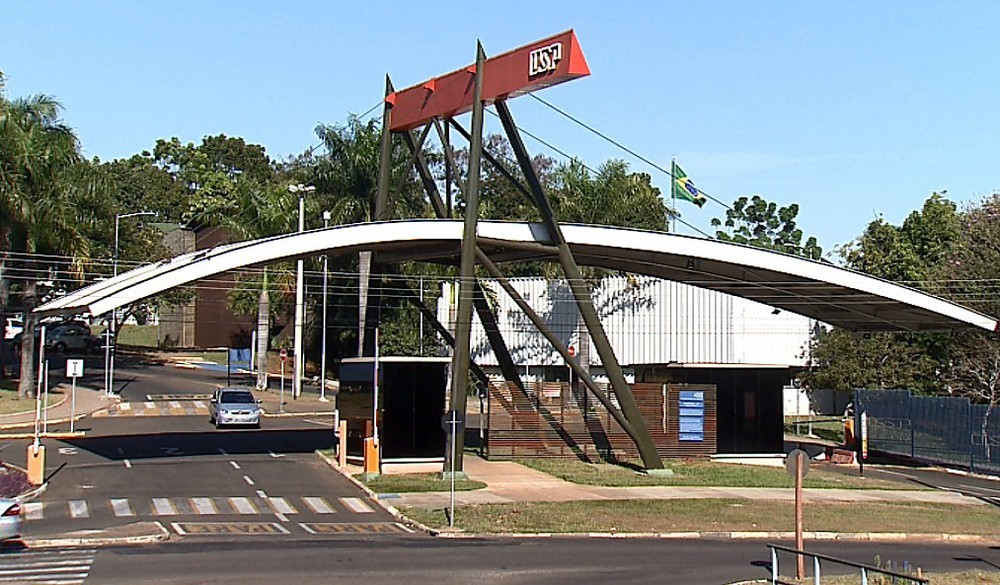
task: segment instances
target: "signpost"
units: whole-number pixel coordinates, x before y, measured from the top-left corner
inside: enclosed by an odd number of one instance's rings
[[[796,449],[787,455],[785,466],[788,473],[795,478],[795,548],[800,551],[804,549],[803,534],[803,478],[807,475],[809,466],[807,453],[800,449]],[[797,574],[796,578],[800,580],[805,578],[805,558],[800,553],[797,557]]]
[[[282,348],[279,353],[281,364],[281,381],[279,397],[279,412],[284,413],[284,387],[285,383],[284,376],[284,367],[288,357],[287,349]]]
[[[454,467],[454,463],[456,458],[456,437],[458,433],[464,432],[465,422],[465,417],[463,412],[452,410],[443,415],[441,422],[442,428],[449,436],[451,448],[451,473],[450,500],[449,527],[454,527],[455,489],[455,484],[456,472]]]
[[[83,376],[83,371],[84,359],[67,359],[66,364],[66,376],[71,378],[72,382],[71,399],[70,433],[75,432],[75,400],[76,382],[78,378]]]

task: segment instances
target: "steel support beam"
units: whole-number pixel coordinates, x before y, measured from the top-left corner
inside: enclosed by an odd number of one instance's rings
[[[464,229],[461,251],[458,309],[453,360],[450,410],[465,413],[467,394],[467,382],[469,370],[472,308],[474,294],[476,237],[479,207],[479,194],[484,108],[482,96],[485,56],[481,43],[477,43],[477,51],[472,110],[472,139],[470,144]],[[453,474],[463,471],[463,449],[454,448],[447,470]]]
[[[600,357],[606,374],[619,401],[623,414],[635,430],[635,443],[646,469],[663,469],[663,464],[652,438],[639,410],[592,302],[591,293],[562,234],[533,167],[529,156],[508,108],[501,99],[494,104],[523,174],[546,227],[551,241],[559,250],[559,261],[575,298],[577,305]]]

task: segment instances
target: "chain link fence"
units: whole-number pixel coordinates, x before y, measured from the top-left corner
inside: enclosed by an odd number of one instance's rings
[[[908,390],[855,390],[855,405],[857,417],[863,412],[867,419],[868,450],[908,457],[921,461],[967,468],[973,472],[1000,476],[1000,406],[972,405],[967,398],[912,396]]]

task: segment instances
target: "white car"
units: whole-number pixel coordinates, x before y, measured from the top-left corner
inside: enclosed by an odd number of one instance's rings
[[[261,415],[260,400],[256,400],[250,389],[237,387],[224,387],[216,390],[210,402],[209,408],[210,414],[210,420],[218,429],[223,425],[249,425],[259,428]]]
[[[4,332],[4,339],[7,340],[13,339],[17,334],[23,332],[23,321],[16,317],[7,317],[6,320]]]
[[[17,500],[9,498],[0,498],[0,541],[20,540],[21,536],[21,525],[22,519],[21,512],[22,508],[20,504]]]

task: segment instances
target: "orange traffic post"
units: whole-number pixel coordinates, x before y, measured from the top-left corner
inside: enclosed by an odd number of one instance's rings
[[[380,450],[379,439],[372,437],[364,439],[364,466],[363,479],[366,481],[380,476]]]
[[[347,434],[348,432],[346,419],[339,422],[339,441],[337,455],[338,453],[338,463],[341,468],[346,467],[347,447]]]
[[[27,447],[27,474],[29,483],[36,486],[40,485],[44,482],[45,472],[45,446],[33,443]]]

